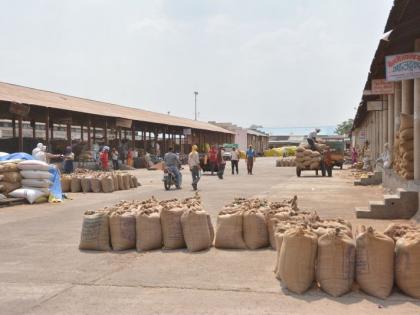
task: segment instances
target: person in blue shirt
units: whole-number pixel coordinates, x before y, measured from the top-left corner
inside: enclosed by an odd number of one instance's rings
[[[251,144],[246,152],[247,167],[248,173],[249,175],[253,175],[252,170],[253,172],[253,165],[256,158],[256,153]]]

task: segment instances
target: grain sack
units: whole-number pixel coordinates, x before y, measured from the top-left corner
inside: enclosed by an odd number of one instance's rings
[[[76,176],[72,176],[71,181],[71,185],[70,183],[71,188],[72,189],[70,189],[72,193],[76,193],[81,191],[81,180],[80,178]]]
[[[162,242],[163,240],[162,235],[162,231],[160,215],[159,211],[150,210],[146,210],[137,215],[136,220],[136,247],[138,251],[144,251],[162,248]]]
[[[110,235],[111,242],[113,250],[117,251],[131,249],[136,247],[136,219],[134,215],[129,212],[125,212],[121,213],[117,211],[112,213],[109,217]]]
[[[130,189],[130,175],[128,174],[123,174],[122,178],[123,180],[123,184],[124,190],[126,190]]]
[[[137,188],[139,185],[140,187],[138,179],[136,176],[132,176],[132,179],[134,184],[134,188]]]
[[[17,198],[24,198],[31,204],[35,202],[41,197],[45,197],[49,195],[49,192],[42,191],[38,189],[34,188],[19,188],[10,192],[10,196]]]
[[[83,193],[87,193],[92,191],[91,184],[92,177],[82,177],[81,180],[81,189]]]
[[[162,227],[163,241],[165,249],[172,249],[185,248],[186,246],[183,234],[181,221],[181,217],[185,209],[177,207],[172,208],[164,208],[161,213],[161,223]]]
[[[401,131],[400,132],[400,137],[401,141],[404,140],[412,140],[414,137],[414,128],[408,128],[410,129],[405,129]]]
[[[117,175],[118,183],[119,190],[124,190],[125,188],[124,189],[124,184],[123,175],[120,173]]]
[[[91,181],[90,185],[93,193],[98,193],[102,191],[101,186],[101,182],[99,178],[93,177],[91,180]]]
[[[45,179],[23,179],[21,182],[22,186],[40,188],[47,188],[51,186],[52,184],[53,183],[49,180]]]
[[[18,165],[15,163],[10,162],[8,163],[1,163],[0,166],[0,173],[11,172],[18,172],[19,170]]]
[[[413,115],[410,115],[402,113],[400,115],[400,132],[406,129],[409,129],[414,127],[414,119]]]
[[[414,142],[412,141],[408,141],[404,142],[400,142],[399,150],[400,154],[403,154],[408,151],[413,151],[414,147]]]
[[[314,279],[315,271],[315,264],[317,249],[317,236],[313,233],[301,227],[297,227],[297,228],[289,230],[284,234],[280,254],[279,270],[282,280],[289,291],[300,294],[309,289]]]
[[[277,279],[280,280],[281,280],[280,267],[279,268],[280,259],[281,247],[282,247],[284,232],[276,231],[274,235],[274,236],[276,243],[276,249],[277,247],[276,254],[276,261],[274,271],[275,274]]]
[[[21,183],[17,182],[12,183],[8,182],[6,182],[2,181],[1,183],[0,181],[0,192],[1,192],[6,195],[7,195],[11,192],[21,187]]]
[[[396,242],[402,237],[409,233],[419,232],[420,234],[420,229],[414,222],[412,223],[407,223],[409,224],[401,223],[392,223],[385,229],[384,234],[388,236],[394,240]]]
[[[418,232],[408,234],[404,237],[399,239],[396,244],[395,251],[396,255],[395,266],[395,281],[398,287],[406,294],[415,298],[420,299],[420,235]]]
[[[114,188],[114,191],[120,190],[119,185],[118,178],[117,174],[113,173],[112,175]]]
[[[101,188],[104,193],[110,193],[114,191],[113,181],[111,176],[103,176],[100,181],[101,184]]]
[[[340,296],[350,291],[354,280],[355,252],[356,247],[354,241],[348,236],[338,229],[335,231],[331,231],[318,239],[318,256],[316,272],[316,278],[322,290],[335,297]]]
[[[215,240],[215,248],[234,249],[246,249],[246,245],[243,239],[243,212],[239,210],[235,212],[225,213],[221,212],[218,216],[217,220],[217,224]]]
[[[243,229],[244,241],[246,245],[249,249],[256,249],[266,247],[269,245],[269,239],[267,227],[264,214],[260,211],[256,210],[248,210],[243,213]]]
[[[66,193],[71,191],[71,176],[65,175],[61,177],[61,184],[62,192]]]
[[[394,241],[386,235],[378,233],[370,227],[365,231],[363,232],[356,238],[356,280],[363,291],[373,296],[384,299],[390,295],[393,285],[394,261]]]
[[[17,164],[17,168],[21,170],[29,170],[48,171],[49,169],[49,165],[46,163],[42,161],[36,160],[25,160],[27,161],[23,161]]]
[[[208,222],[208,218],[207,214],[204,210],[192,209],[188,209],[182,214],[181,219],[182,229],[185,242],[189,251],[193,252],[207,249],[211,247],[212,243]]]
[[[18,172],[6,172],[2,173],[3,178],[2,181],[7,182],[13,183],[18,182],[20,182],[22,179],[22,177],[20,173]]]
[[[84,215],[82,228],[81,237],[79,248],[86,250],[96,250],[107,251],[111,249],[110,245],[109,228],[109,223],[108,214],[105,212],[99,212],[87,211]]]
[[[19,173],[21,174],[23,178],[30,179],[50,179],[52,178],[52,174],[48,171],[27,170],[23,170]]]
[[[134,182],[134,176],[130,175],[129,174],[129,178],[130,188],[134,188],[137,187]]]

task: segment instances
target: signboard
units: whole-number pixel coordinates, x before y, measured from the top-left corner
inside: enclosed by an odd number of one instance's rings
[[[192,133],[191,129],[189,128],[184,128],[183,130],[183,134],[186,135],[191,135]]]
[[[132,120],[130,119],[116,118],[116,126],[119,127],[127,128],[131,128],[132,124]]]
[[[372,94],[376,95],[387,94],[394,94],[394,82],[389,82],[384,79],[375,79],[371,81],[372,89]]]
[[[386,56],[385,60],[386,70],[386,81],[398,81],[411,79],[420,78],[420,52],[414,52],[412,53],[408,53],[390,56]]]
[[[16,103],[11,103],[9,108],[9,112],[16,115],[21,116],[25,116],[29,114],[30,110],[30,106],[28,105]]]
[[[370,111],[380,111],[386,109],[386,102],[384,101],[368,101],[367,104],[367,110]]]

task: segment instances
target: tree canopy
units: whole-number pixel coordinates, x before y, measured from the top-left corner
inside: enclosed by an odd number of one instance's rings
[[[351,131],[353,124],[354,119],[349,119],[337,125],[335,132],[340,135],[349,135]]]

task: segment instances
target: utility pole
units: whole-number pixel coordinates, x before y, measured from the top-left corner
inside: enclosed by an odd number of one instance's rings
[[[198,91],[194,91],[195,101],[195,120],[197,120],[197,99]]]

